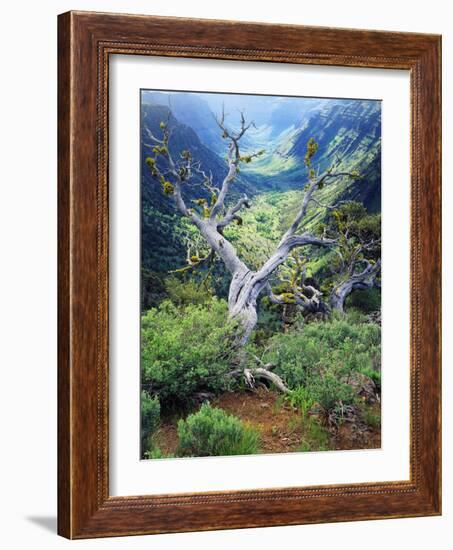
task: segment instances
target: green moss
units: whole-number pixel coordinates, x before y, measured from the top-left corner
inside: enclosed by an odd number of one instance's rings
[[[286,304],[294,304],[296,303],[296,299],[293,293],[286,292],[280,295],[280,296]]]
[[[308,140],[306,153],[304,159],[304,164],[308,167],[312,166],[311,165],[311,160],[317,151],[319,146],[318,144],[313,137],[312,137]]]
[[[172,195],[174,192],[174,187],[172,183],[168,181],[164,181],[163,186],[163,190],[166,195]]]

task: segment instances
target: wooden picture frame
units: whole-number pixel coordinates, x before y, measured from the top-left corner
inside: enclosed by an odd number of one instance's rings
[[[58,350],[58,533],[68,538],[81,538],[236,528],[437,515],[441,514],[441,342],[440,319],[441,295],[441,70],[441,39],[437,35],[325,28],[80,12],[71,12],[59,15],[58,190],[59,275]],[[411,238],[410,481],[359,484],[128,497],[109,497],[108,443],[109,439],[108,242],[108,108],[109,58],[111,54],[202,58],[399,69],[410,71],[411,119]]]

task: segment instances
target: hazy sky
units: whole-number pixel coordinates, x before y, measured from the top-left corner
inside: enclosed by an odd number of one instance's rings
[[[224,104],[225,112],[230,120],[239,120],[239,111],[244,111],[248,120],[253,120],[257,125],[268,124],[274,112],[279,117],[294,119],[295,124],[313,109],[319,110],[333,103],[337,104],[351,101],[351,99],[339,99],[325,98],[274,96],[242,94],[232,94],[201,92],[187,92],[143,90],[142,100],[151,99],[157,103],[171,106],[171,101],[179,103],[185,99],[201,100],[206,103],[214,114],[220,115]],[[374,100],[355,100],[359,101],[376,101]]]

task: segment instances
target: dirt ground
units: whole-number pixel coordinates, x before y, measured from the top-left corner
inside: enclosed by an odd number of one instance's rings
[[[301,450],[301,442],[308,437],[309,421],[304,418],[299,411],[283,400],[279,394],[264,388],[260,388],[254,391],[227,393],[222,394],[211,402],[212,406],[218,407],[260,430],[261,436],[261,453],[287,453]],[[359,416],[352,422],[345,422],[335,431],[328,432],[328,450],[368,449],[381,447],[381,432],[379,427],[372,427],[365,424]],[[174,454],[178,446],[177,425],[178,417],[163,418],[156,436],[156,443],[164,454]],[[373,412],[379,415],[379,405],[374,405]]]

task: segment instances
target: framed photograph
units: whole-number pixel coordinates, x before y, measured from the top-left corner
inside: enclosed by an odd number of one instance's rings
[[[58,531],[67,539],[434,515],[441,514],[440,243],[441,181],[441,126],[440,37],[434,35],[78,12],[59,15],[59,312]]]

